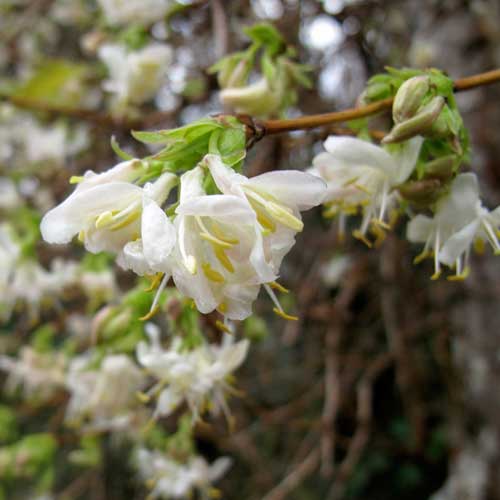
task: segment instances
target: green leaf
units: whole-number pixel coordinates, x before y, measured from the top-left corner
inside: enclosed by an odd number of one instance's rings
[[[267,23],[260,23],[243,29],[244,33],[253,41],[258,44],[263,46],[270,55],[275,55],[285,49],[286,45],[285,41],[277,29]]]
[[[133,159],[133,156],[124,151],[119,145],[114,135],[112,135],[110,143],[113,150],[118,157],[125,161]]]

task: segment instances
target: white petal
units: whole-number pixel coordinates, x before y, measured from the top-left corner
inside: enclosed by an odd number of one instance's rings
[[[235,284],[233,285],[228,285],[224,287],[224,300],[226,307],[224,314],[228,319],[235,320],[244,320],[252,314],[252,306],[258,295],[260,286],[256,285],[249,285]]]
[[[392,155],[397,166],[397,172],[395,176],[392,180],[392,184],[399,184],[407,180],[414,170],[419,156],[421,147],[424,140],[421,136],[417,136],[403,143],[402,147],[396,150]]]
[[[245,184],[260,192],[267,192],[284,204],[291,207],[297,207],[300,211],[307,210],[322,203],[326,190],[326,184],[322,179],[314,175],[303,172],[290,170],[268,172],[252,178]]]
[[[435,226],[434,220],[429,217],[422,215],[418,215],[410,220],[407,226],[407,239],[411,242],[425,243],[431,235],[434,230]]]
[[[236,172],[231,168],[224,164],[220,156],[211,154],[205,156],[204,161],[207,165],[213,178],[215,183],[220,191],[224,194],[240,194],[236,188],[243,183],[249,181],[246,177]]]
[[[451,267],[456,261],[472,244],[479,228],[479,220],[474,220],[452,236],[444,243],[439,253],[439,260],[443,263]]]
[[[360,139],[350,137],[338,136],[331,136],[324,142],[324,147],[332,156],[332,162],[343,167],[371,167],[385,172],[389,171],[393,172],[397,170],[396,163],[389,153],[382,148]]]
[[[143,200],[142,229],[141,227],[142,242],[145,258],[149,263],[151,268],[157,272],[167,272],[168,262],[176,241],[176,233],[175,228],[162,209],[151,199],[145,196]]]
[[[147,274],[151,274],[151,269],[149,264],[144,255],[142,240],[136,240],[138,241],[129,242],[124,246],[123,250],[117,259],[118,265],[125,269],[130,269],[140,276]]]
[[[153,199],[157,204],[161,206],[166,200],[172,188],[176,185],[178,181],[178,177],[172,173],[166,172],[161,175],[154,183],[147,183],[144,187],[144,192],[146,196]]]
[[[204,175],[203,171],[201,167],[196,167],[193,169],[188,171],[181,176],[180,183],[181,183],[179,200],[181,204],[193,197],[203,196],[205,192],[203,188],[203,179]]]
[[[209,474],[209,481],[214,482],[218,480],[228,471],[232,464],[231,458],[227,457],[221,457],[216,460],[210,465]]]
[[[78,192],[76,191],[66,199],[63,203],[49,211],[42,219],[40,227],[43,238],[50,243],[68,243],[72,237],[85,227],[88,221],[106,211],[122,210],[142,195],[142,189],[134,185],[123,182],[112,182]]]
[[[255,221],[255,214],[247,202],[239,197],[231,195],[206,195],[193,198],[179,205],[175,212],[179,215],[202,216],[212,217],[220,219],[227,223],[244,224],[253,224]]]
[[[159,416],[167,416],[171,414],[183,400],[183,395],[176,391],[170,387],[168,387],[162,391],[158,399],[157,403],[157,407],[155,413]]]

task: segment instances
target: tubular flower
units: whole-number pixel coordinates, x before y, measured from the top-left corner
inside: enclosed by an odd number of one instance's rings
[[[419,242],[425,244],[423,252],[415,258],[415,264],[430,256],[434,259],[434,273],[431,279],[437,279],[441,274],[441,263],[456,266],[456,279],[464,279],[468,273],[467,263],[470,245],[465,244],[473,223],[477,221],[477,226],[470,241],[474,239],[477,231],[482,227],[490,228],[496,214],[491,219],[482,212],[483,208],[478,203],[478,190],[477,179],[474,174],[459,174],[451,185],[450,192],[437,203],[435,214],[432,218],[424,215],[418,215],[411,220],[407,227],[407,239],[412,242]],[[491,234],[489,239],[493,245],[498,245],[495,235]],[[483,219],[487,226],[482,225]],[[487,235],[489,230],[485,230]],[[492,235],[495,239],[491,240]]]
[[[202,456],[193,456],[185,463],[179,462],[157,451],[151,451],[141,447],[137,453],[136,462],[140,475],[153,486],[147,499],[153,500],[158,498],[169,499],[179,499],[192,498],[196,490],[200,491],[202,498],[219,497],[211,485],[225,474],[231,464],[231,460],[227,457],[219,458],[209,465]]]
[[[110,79],[104,82],[104,89],[116,95],[118,103],[123,104],[131,103],[139,105],[154,98],[164,81],[167,67],[171,60],[171,49],[165,44],[152,44],[137,51],[128,53],[125,47],[118,45],[105,45],[99,48],[99,57],[108,67]]]
[[[41,234],[48,243],[68,243],[76,233],[89,252],[96,253],[102,251],[121,252],[125,244],[138,238],[141,233],[141,215],[143,211],[143,197],[144,193],[158,205],[162,204],[176,181],[174,174],[164,174],[144,190],[140,187],[130,182],[140,176],[142,163],[135,159],[118,165],[108,171],[98,175],[89,171],[79,183],[73,193],[62,203],[48,212],[41,221]]]
[[[194,299],[197,307],[202,313],[208,313],[216,308],[229,319],[243,319],[251,314],[251,306],[258,293],[261,281],[257,272],[251,264],[251,259],[261,251],[262,242],[256,230],[257,221],[254,213],[248,205],[238,197],[233,195],[206,195],[202,187],[203,171],[199,166],[181,176],[180,195],[180,203],[176,210],[177,215],[174,222],[177,229],[176,259],[178,263],[173,269],[173,278],[176,285],[182,293]]]
[[[244,200],[255,214],[263,239],[264,255],[256,254],[252,256],[252,262],[256,269],[268,269],[268,276],[277,275],[282,260],[295,243],[295,234],[302,231],[303,227],[300,212],[307,210],[322,203],[326,188],[325,182],[313,175],[297,171],[275,171],[259,175],[250,179],[235,172],[224,164],[219,156],[207,155],[204,160],[219,190],[226,195],[234,195]]]
[[[397,195],[392,189],[407,180],[414,171],[423,140],[421,137],[416,137],[389,151],[383,148],[356,138],[330,136],[324,144],[326,151],[316,156],[313,161],[313,166],[308,172],[319,176],[327,182],[327,189],[324,202],[329,216],[341,215],[341,232],[343,228],[345,216],[356,214],[360,206],[363,214],[361,226],[353,235],[371,246],[366,234],[370,227],[377,236],[383,236],[383,230],[390,228],[388,221],[388,213],[397,200]]]
[[[174,340],[168,350],[164,350],[160,344],[159,333],[155,328],[148,331],[150,338],[150,343],[140,342],[137,348],[137,357],[139,364],[160,381],[145,395],[146,399],[154,395],[158,397],[155,416],[168,416],[185,400],[196,419],[207,406],[217,413],[221,409],[228,414],[224,393],[232,388],[225,379],[243,363],[248,351],[249,341],[245,339],[235,343],[233,337],[226,334],[221,345],[204,344],[190,351],[181,350],[181,342],[178,338]]]

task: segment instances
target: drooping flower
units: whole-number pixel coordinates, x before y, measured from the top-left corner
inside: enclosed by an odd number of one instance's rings
[[[159,206],[163,203],[177,180],[175,175],[168,173],[163,174],[153,183],[143,189],[129,181],[137,179],[141,172],[141,161],[131,160],[120,164],[101,174],[87,172],[72,194],[62,203],[48,212],[42,220],[40,228],[43,238],[50,243],[68,243],[77,233],[88,251],[95,253],[102,251],[120,253],[126,244],[138,238],[141,233],[141,216],[143,212],[143,198],[145,194]],[[151,211],[147,210],[145,214],[146,218]]]
[[[230,467],[232,461],[227,457],[222,457],[209,464],[202,456],[191,456],[184,464],[158,451],[151,451],[141,447],[136,454],[136,462],[139,472],[143,479],[152,484],[152,488],[148,497],[152,500],[160,498],[167,499],[183,499],[192,497],[197,490],[203,498],[214,497],[212,484],[221,478]]]
[[[163,83],[166,76],[166,71],[172,57],[170,47],[165,44],[152,44],[134,52],[128,52],[124,46],[118,45],[104,45],[99,48],[99,57],[108,67],[110,78],[104,84],[104,90],[115,94],[117,101],[120,105],[133,104],[141,104],[154,98]]]
[[[139,362],[148,372],[158,379],[158,383],[148,392],[147,396],[158,395],[155,416],[168,416],[185,400],[196,419],[209,402],[212,411],[217,412],[221,409],[228,414],[225,399],[225,393],[230,387],[226,379],[232,373],[240,366],[246,357],[249,346],[249,341],[245,339],[235,343],[232,335],[224,335],[222,345],[203,344],[191,350],[183,350],[180,339],[176,337],[168,350],[164,350],[160,343],[159,332],[155,329],[149,329],[150,343],[140,342],[137,347],[137,357]]]
[[[366,234],[371,226],[376,234],[381,234],[381,229],[389,229],[388,214],[398,197],[393,189],[408,179],[414,170],[423,140],[421,137],[415,137],[390,151],[357,138],[330,136],[324,144],[326,151],[316,156],[313,161],[313,167],[308,171],[327,181],[327,190],[324,201],[329,215],[341,214],[341,228],[344,223],[343,218],[347,215],[355,215],[360,207],[363,214],[361,226],[353,235],[371,246]]]
[[[207,166],[219,190],[226,195],[234,195],[244,200],[255,214],[259,224],[264,244],[264,260],[274,274],[278,275],[281,261],[295,243],[295,234],[303,230],[303,224],[300,213],[322,203],[326,187],[325,182],[314,175],[297,171],[276,171],[265,173],[249,179],[224,164],[219,156],[213,155],[207,155],[203,161]],[[256,268],[263,265],[254,262]]]
[[[199,312],[207,313],[217,308],[228,319],[243,319],[250,315],[252,304],[257,296],[262,280],[268,278],[273,279],[274,275],[265,267],[261,266],[259,260],[262,255],[262,240],[257,228],[257,222],[254,212],[241,198],[233,195],[206,195],[203,186],[203,168],[197,167],[181,176],[180,203],[176,210],[177,245],[176,252],[178,265],[173,268],[173,279],[180,292],[194,299]]]
[[[416,216],[407,224],[407,237],[409,241],[423,243],[425,244],[423,252],[415,259],[416,264],[427,257],[434,257],[434,273],[431,279],[437,279],[441,273],[441,263],[448,265],[456,265],[456,276],[463,279],[468,273],[467,265],[469,245],[464,245],[466,238],[464,238],[471,228],[470,224],[477,220],[480,227],[481,221],[478,217],[478,203],[478,188],[477,179],[474,174],[459,174],[452,183],[448,194],[442,199],[438,201],[434,216],[430,217],[420,214]],[[464,233],[464,228],[469,228]],[[474,239],[475,230],[472,239]]]
[[[138,404],[136,393],[144,387],[145,378],[141,371],[128,356],[119,354],[105,357],[98,368],[91,368],[90,359],[85,355],[75,358],[71,361],[66,379],[66,386],[71,395],[67,410],[66,418],[70,421],[82,421],[87,420],[92,428],[105,429],[126,429]]]

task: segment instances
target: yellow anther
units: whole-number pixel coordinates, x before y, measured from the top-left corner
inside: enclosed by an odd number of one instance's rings
[[[218,307],[217,309],[221,314],[225,314],[227,312],[228,308],[226,303],[225,302],[221,302]]]
[[[69,180],[69,183],[72,184],[76,184],[81,183],[84,179],[84,177],[82,176],[71,176]]]
[[[359,176],[356,176],[346,181],[342,186],[343,187],[348,187],[353,184],[357,182],[359,180]]]
[[[382,227],[378,225],[374,224],[373,224],[370,229],[371,233],[375,236],[375,240],[374,244],[373,244],[375,248],[379,248],[386,238],[386,233]]]
[[[476,238],[474,242],[474,250],[479,254],[483,254],[485,250],[485,242],[484,240],[480,238]]]
[[[136,396],[138,399],[138,400],[144,404],[148,403],[151,399],[150,396],[145,393],[138,391],[137,393],[136,391]]]
[[[232,245],[237,245],[239,242],[239,240],[235,238],[231,238],[224,234],[218,226],[218,225],[214,223],[211,228],[212,231],[218,239],[223,241]]]
[[[267,202],[265,207],[270,215],[277,221],[293,230],[298,232],[302,231],[304,225],[302,221],[298,217],[294,216],[290,210],[283,206],[277,203],[273,202]]]
[[[220,331],[230,334],[232,334],[232,332],[229,327],[219,320],[216,320],[215,325]]]
[[[420,263],[427,258],[432,258],[433,256],[433,252],[425,251],[421,253],[414,258],[413,263],[416,265]]]
[[[106,211],[102,213],[96,218],[95,225],[95,227],[98,229],[106,226],[110,224],[113,220],[113,215],[111,211]]]
[[[207,232],[200,232],[200,236],[207,241],[214,245],[220,246],[222,248],[226,248],[226,249],[230,248],[234,245],[232,244],[227,242],[219,239],[217,238],[213,235]]]
[[[280,284],[275,281],[268,283],[270,287],[279,291],[286,294],[289,293],[289,290]]]
[[[337,216],[340,210],[338,206],[330,206],[324,210],[322,215],[323,215],[324,218],[333,218]]]
[[[115,231],[120,229],[128,225],[137,219],[140,215],[140,212],[141,211],[137,210],[132,212],[122,219],[110,226],[110,231]]]
[[[447,277],[447,280],[452,281],[463,281],[469,276],[470,272],[470,268],[466,267],[463,271],[462,273],[450,276]]]
[[[356,215],[358,212],[358,206],[356,205],[346,205],[342,207],[342,212],[347,215]]]
[[[228,272],[232,273],[236,272],[235,271],[234,267],[231,261],[225,252],[224,249],[219,246],[215,245],[213,245],[213,247],[214,253],[218,260],[221,264]]]
[[[85,233],[82,229],[78,234],[78,241],[81,241],[79,242],[84,243],[85,239]]]
[[[286,313],[282,310],[281,310],[276,307],[274,309],[273,307],[273,312],[284,319],[292,321],[298,321],[298,316],[293,316]]]
[[[156,315],[159,311],[161,306],[157,305],[152,309],[145,315],[139,318],[140,321],[146,321],[150,319]]]
[[[376,226],[378,226],[386,230],[390,230],[393,228],[388,224],[383,221],[383,220],[374,218],[374,219],[371,220],[371,223]]]
[[[364,234],[359,230],[354,230],[352,234],[353,234],[353,237],[363,242],[368,248],[372,248],[373,246],[372,242],[370,242]]]
[[[442,271],[440,270],[436,272],[431,276],[431,278],[430,279],[434,281],[439,279],[442,273]]]
[[[164,273],[159,273],[155,275],[154,275],[151,281],[151,285],[146,289],[145,288],[145,292],[150,292],[156,289],[160,283],[163,277]]]
[[[190,255],[184,260],[183,261],[184,265],[186,268],[190,273],[190,274],[195,275],[197,271],[197,262],[195,257],[191,255]]]
[[[222,493],[219,489],[212,487],[210,487],[207,492],[209,497],[210,498],[214,499],[218,499],[222,498]]]
[[[225,279],[222,274],[215,270],[211,267],[210,263],[206,262],[202,264],[202,268],[205,275],[209,280],[218,283],[224,283]]]

